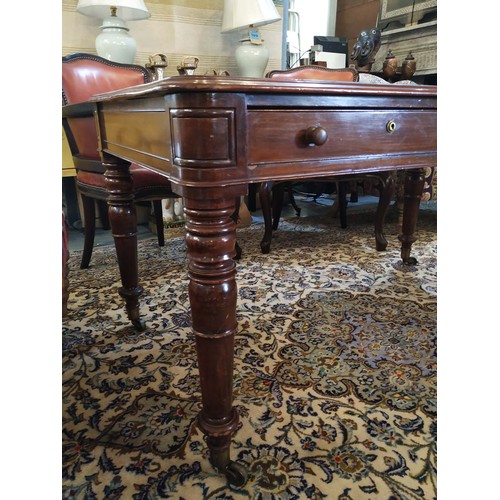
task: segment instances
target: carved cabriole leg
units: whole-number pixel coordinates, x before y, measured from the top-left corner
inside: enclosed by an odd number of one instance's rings
[[[193,329],[195,335],[202,395],[202,409],[198,419],[200,428],[207,437],[211,463],[218,470],[225,473],[231,482],[246,481],[245,475],[241,474],[235,480],[233,463],[230,459],[229,449],[232,437],[238,425],[238,414],[232,406],[234,338],[237,327],[236,315],[237,293],[235,261],[236,225],[233,219],[236,203],[236,197],[242,194],[235,189],[225,188],[222,199],[220,194],[210,200],[210,193],[200,196],[201,190],[184,188],[182,194],[184,199],[187,218],[186,229],[186,245],[189,262],[189,296],[191,308]]]
[[[108,193],[108,212],[112,233],[114,240],[122,284],[119,293],[126,302],[126,308],[129,319],[138,330],[144,330],[146,324],[140,319],[139,298],[144,289],[138,284],[137,224],[137,220],[135,206],[133,202],[133,187],[132,178],[129,171],[129,162],[104,154],[103,163],[106,168],[105,176]]]
[[[375,231],[376,247],[377,251],[385,251],[387,247],[387,241],[384,234],[384,225],[388,207],[394,195],[395,187],[395,172],[390,172],[386,174],[379,174],[380,178],[379,190],[380,192],[379,199],[377,207],[375,223]]]
[[[301,208],[297,205],[294,195],[294,192],[292,184],[290,184],[287,189],[287,195],[288,193],[290,203],[294,209],[296,213],[297,217],[300,217],[301,212]]]
[[[277,230],[279,225],[284,201],[285,185],[284,183],[277,183],[273,186],[272,193],[272,204],[272,229]]]
[[[401,253],[402,260],[406,264],[417,264],[416,258],[410,257],[411,246],[416,240],[415,231],[419,207],[423,190],[425,177],[424,169],[416,169],[406,171],[404,191],[404,204],[403,213],[402,232],[398,237],[402,244]]]

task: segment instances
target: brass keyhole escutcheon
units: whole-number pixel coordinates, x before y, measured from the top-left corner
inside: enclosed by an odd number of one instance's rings
[[[391,120],[387,122],[386,127],[387,132],[390,133],[394,132],[396,129],[396,122],[393,120]]]

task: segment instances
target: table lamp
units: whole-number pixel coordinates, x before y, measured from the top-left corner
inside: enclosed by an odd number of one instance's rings
[[[269,52],[267,48],[263,43],[258,27],[278,21],[282,18],[271,0],[225,0],[224,4],[223,19],[221,33],[230,33],[240,31],[245,32],[244,37],[239,41],[239,45],[235,52],[236,62],[241,76],[262,78],[264,74],[269,58]]]
[[[103,23],[100,27],[102,31],[97,37],[95,42],[98,55],[111,61],[122,63],[133,64],[136,52],[136,40],[128,33],[129,29],[126,25],[125,20],[139,20],[149,18],[150,14],[143,0],[79,0],[76,10],[80,13],[88,16],[103,19]]]

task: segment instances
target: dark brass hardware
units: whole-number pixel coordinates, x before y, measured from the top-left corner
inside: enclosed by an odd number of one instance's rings
[[[388,133],[391,133],[395,131],[396,129],[396,122],[393,120],[389,120],[386,125],[386,129]]]

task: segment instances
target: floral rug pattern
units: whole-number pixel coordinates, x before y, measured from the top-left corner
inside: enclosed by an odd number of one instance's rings
[[[191,334],[184,239],[176,235],[159,248],[155,238],[139,242],[140,278],[145,290],[140,307],[148,328],[139,334],[130,326],[117,290],[120,281],[113,247],[95,248],[90,269],[79,270],[80,253],[70,255],[69,317],[63,320],[63,378],[62,497],[68,499],[212,499],[431,499],[436,497],[436,373],[437,245],[435,212],[422,211],[412,255],[419,261],[417,266],[401,265],[396,223],[387,223],[388,251],[375,251],[372,219],[361,215],[350,218],[348,229],[339,229],[337,220],[298,218],[282,221],[274,237],[270,255],[260,254],[261,223],[237,231],[243,257],[238,263],[238,328],[235,351],[234,402],[240,415],[240,426],[232,441],[232,458],[246,466],[250,477],[241,489],[232,486],[208,464],[206,441],[194,422],[201,405],[195,348]]]

